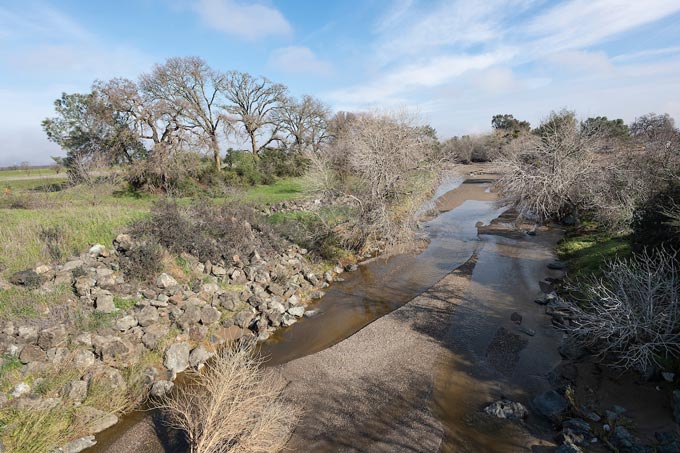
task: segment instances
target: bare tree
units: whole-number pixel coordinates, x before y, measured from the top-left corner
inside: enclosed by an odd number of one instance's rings
[[[676,253],[661,250],[653,254],[645,252],[628,260],[619,259],[611,261],[605,266],[602,278],[591,278],[569,288],[573,294],[582,294],[581,298],[572,301],[570,305],[573,315],[573,323],[568,329],[579,340],[596,351],[601,358],[612,359],[617,366],[645,371],[655,364],[660,357],[678,357],[680,350],[680,273],[677,267]]]
[[[427,134],[425,129],[417,126],[414,116],[405,113],[393,114],[372,114],[343,115],[342,120],[338,122],[333,143],[316,158],[312,159],[311,174],[318,178],[317,185],[328,191],[331,184],[335,184],[335,190],[354,200],[359,210],[353,238],[360,241],[352,246],[359,246],[368,239],[380,239],[390,243],[396,243],[408,238],[413,231],[417,201],[413,195],[419,190],[417,176],[426,164],[433,147],[433,138]]]
[[[226,119],[223,113],[222,96],[226,78],[223,74],[210,68],[204,60],[198,57],[177,57],[168,59],[164,64],[155,66],[151,73],[142,75],[140,79],[140,84],[147,95],[152,97],[156,100],[165,102],[166,107],[170,105],[180,109],[180,116],[183,128],[192,133],[212,151],[215,171],[221,171],[221,154],[219,138],[219,134]]]
[[[499,181],[498,186],[505,201],[517,208],[521,215],[537,218],[543,220],[553,217],[561,218],[568,215],[578,215],[578,209],[586,206],[588,201],[588,186],[595,169],[594,164],[594,153],[597,148],[597,135],[582,133],[573,113],[565,111],[551,114],[538,129],[538,134],[520,136],[504,148],[503,155],[500,160],[509,169]]]
[[[221,352],[214,360],[209,362],[202,373],[194,372],[190,374],[188,382],[179,387],[169,396],[157,402],[159,407],[167,415],[169,425],[186,433],[192,453],[253,452],[277,452],[284,446],[298,418],[296,408],[284,402],[280,395],[285,384],[273,371],[262,369],[260,360],[254,356],[254,342],[240,342]]]
[[[288,135],[292,142],[292,148],[297,152],[302,153],[306,151],[318,152],[321,146],[329,141],[330,137],[328,131],[328,120],[330,116],[330,109],[320,101],[310,96],[306,95],[299,101],[291,97],[285,98],[280,109],[277,109],[274,121],[278,124],[279,128]]]
[[[233,71],[229,72],[224,85],[225,89],[225,96],[229,102],[224,108],[232,115],[235,122],[240,124],[250,141],[253,155],[258,156],[262,150],[273,142],[282,140],[278,134],[279,126],[276,121],[277,112],[282,106],[287,90],[284,85],[273,83],[264,77],[254,77],[247,73]],[[262,134],[266,134],[264,139],[258,145],[258,137]]]

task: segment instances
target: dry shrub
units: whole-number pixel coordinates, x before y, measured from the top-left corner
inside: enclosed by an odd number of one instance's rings
[[[146,281],[153,278],[162,268],[162,250],[157,244],[147,241],[136,245],[122,254],[119,261],[121,270],[128,279],[139,281]]]
[[[297,409],[283,400],[281,394],[284,387],[284,381],[272,371],[263,368],[261,359],[254,355],[255,342],[240,342],[224,350],[213,360],[208,363],[203,372],[189,372],[187,383],[177,387],[170,395],[156,402],[167,418],[168,426],[185,432],[192,453],[255,452],[275,452],[283,448],[298,418]]]
[[[595,171],[594,160],[598,136],[582,132],[572,112],[553,112],[541,125],[536,134],[523,136],[513,141],[504,148],[501,161],[509,171],[499,180],[498,185],[505,202],[513,206],[525,217],[533,217],[543,220],[555,217],[560,218],[570,215],[577,215],[579,209],[587,206],[588,198],[588,188]]]
[[[280,241],[256,211],[246,206],[236,204],[214,205],[211,201],[199,200],[188,206],[179,206],[175,200],[163,199],[155,203],[150,217],[135,223],[131,229],[133,235],[146,238],[161,245],[177,255],[188,253],[202,260],[218,261],[223,258],[227,259],[236,254],[245,254],[257,248],[260,254],[279,249]]]
[[[599,354],[602,359],[613,359],[614,364],[623,368],[633,368],[644,372],[663,359],[680,356],[680,271],[677,266],[677,253],[658,249],[655,253],[644,252],[630,259],[616,259],[605,264],[602,278],[593,277],[568,288],[573,294],[582,294],[570,304],[574,319],[569,329],[576,338]]]

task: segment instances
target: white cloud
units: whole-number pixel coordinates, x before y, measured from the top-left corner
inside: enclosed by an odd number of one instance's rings
[[[560,4],[535,17],[525,26],[520,27],[520,32],[525,31],[529,37],[540,38],[540,48],[553,52],[568,49],[580,48],[591,45],[621,33],[662,18],[674,13],[680,11],[680,3],[676,0],[654,0],[638,1],[616,0],[572,0]]]
[[[615,70],[610,60],[604,52],[591,52],[573,50],[569,51],[563,51],[546,56],[546,61],[564,71],[575,73],[585,73],[590,75],[597,74],[610,74]]]
[[[398,24],[403,20],[409,11],[413,4],[413,0],[394,0],[394,2],[384,15],[376,21],[375,32],[379,33],[385,31]]]
[[[401,104],[408,98],[408,94],[414,90],[437,87],[468,71],[485,69],[497,64],[505,62],[512,58],[515,53],[513,49],[503,49],[496,52],[476,55],[443,55],[422,62],[404,65],[381,76],[369,83],[329,93],[328,97],[337,103],[363,106],[382,103],[394,105],[396,103]]]
[[[320,75],[329,75],[333,72],[332,65],[327,61],[318,58],[309,48],[302,46],[291,46],[280,48],[273,51],[269,60],[269,65],[284,72]]]
[[[28,36],[32,38],[54,38],[66,40],[70,39],[87,40],[94,38],[91,33],[71,18],[45,4],[34,4],[27,6],[22,5],[21,14],[6,8],[0,8],[0,29],[4,38],[8,38]]]
[[[270,36],[286,36],[292,33],[292,28],[281,12],[275,8],[261,4],[248,4],[234,0],[201,0],[193,7],[204,23],[210,27],[226,34],[250,40],[255,40]]]

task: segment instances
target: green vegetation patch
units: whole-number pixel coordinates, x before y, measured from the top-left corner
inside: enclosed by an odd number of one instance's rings
[[[596,224],[588,223],[568,232],[558,245],[556,251],[560,258],[568,263],[571,278],[593,274],[598,275],[604,262],[619,257],[626,257],[631,255],[631,243],[628,235],[615,236],[602,232]]]
[[[291,177],[278,180],[270,185],[259,185],[248,189],[243,195],[243,200],[247,202],[270,204],[301,198],[305,195],[304,188],[304,178],[300,177]]]

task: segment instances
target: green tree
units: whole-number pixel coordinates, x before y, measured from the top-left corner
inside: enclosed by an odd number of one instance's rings
[[[530,132],[530,123],[526,121],[521,121],[517,119],[516,120],[512,114],[497,114],[492,117],[492,122],[491,122],[493,129],[516,138],[518,136],[523,132]]]
[[[610,120],[605,116],[600,116],[596,117],[590,117],[581,124],[582,132],[588,135],[600,134],[607,138],[616,139],[627,139],[630,135],[629,129],[622,119],[616,119]]]

